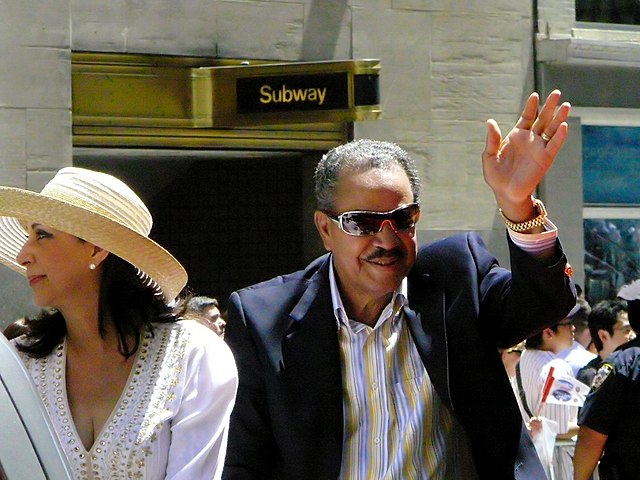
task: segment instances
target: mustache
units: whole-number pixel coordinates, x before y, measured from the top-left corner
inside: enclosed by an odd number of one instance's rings
[[[401,249],[395,248],[388,250],[380,247],[376,247],[375,251],[366,257],[365,258],[366,261],[371,261],[379,259],[385,259],[396,260],[405,258],[405,254]]]

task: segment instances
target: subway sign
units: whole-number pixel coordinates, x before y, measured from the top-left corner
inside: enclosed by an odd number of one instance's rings
[[[308,62],[246,65],[208,69],[207,73],[211,76],[213,106],[212,111],[213,126],[228,127],[273,124],[292,124],[341,122],[377,119],[381,115],[379,88],[379,60],[350,60],[342,61]]]
[[[253,134],[243,128],[263,128],[279,130],[281,125],[291,125],[302,142],[309,130],[324,132],[347,131],[346,122],[374,120],[381,116],[379,80],[380,62],[376,59],[309,62],[281,62],[254,60],[81,52],[74,52],[72,68],[73,119],[74,135],[89,133],[95,137],[95,142],[110,142],[111,137],[121,137],[135,143],[137,137],[153,137],[160,132],[152,129],[164,128],[172,134],[183,135],[196,145],[207,136],[206,129],[241,129],[231,135],[238,145]]]
[[[348,78],[348,73],[329,74],[288,75],[282,76],[245,78],[238,79],[236,88],[237,106],[238,113],[281,112],[301,110],[324,110],[349,109]]]

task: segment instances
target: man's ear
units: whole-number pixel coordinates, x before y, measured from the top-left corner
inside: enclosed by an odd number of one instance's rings
[[[329,225],[331,221],[328,216],[324,213],[318,210],[316,210],[314,214],[314,221],[316,228],[319,233],[325,249],[328,251],[332,251],[332,241],[330,227]]]
[[[597,333],[600,340],[603,345],[609,340],[611,339],[611,336],[608,331],[607,331],[603,329],[599,329]]]

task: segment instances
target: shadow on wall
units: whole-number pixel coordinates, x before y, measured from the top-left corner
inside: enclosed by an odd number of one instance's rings
[[[348,4],[347,0],[342,0],[330,3],[325,0],[316,0],[311,2],[309,13],[306,17],[302,43],[302,54],[301,58],[307,61],[332,59],[341,56],[338,52],[337,43],[343,23],[344,16],[349,13]]]

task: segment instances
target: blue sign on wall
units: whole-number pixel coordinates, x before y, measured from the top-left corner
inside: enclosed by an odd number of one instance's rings
[[[640,206],[640,127],[598,126],[582,126],[583,150],[583,177],[584,205],[617,205]]]

